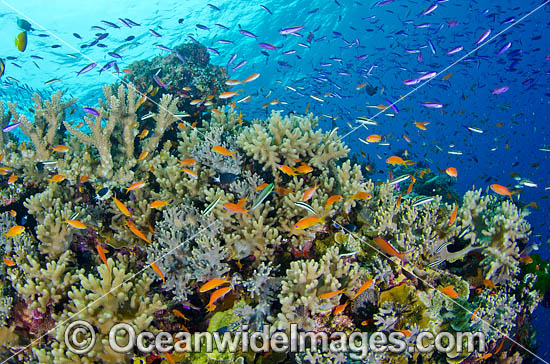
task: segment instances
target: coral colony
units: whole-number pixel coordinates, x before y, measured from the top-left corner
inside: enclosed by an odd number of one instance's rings
[[[533,349],[530,315],[542,299],[549,281],[548,264],[530,252],[528,215],[495,185],[492,191],[472,190],[459,197],[450,187],[452,178],[395,157],[388,161],[400,177],[387,181],[372,181],[361,174],[364,167],[347,159],[349,148],[340,141],[336,130],[322,132],[313,114],[284,116],[274,111],[264,121],[237,113],[224,69],[211,65],[205,47],[186,43],[167,56],[135,62],[125,71],[127,84],[106,85],[97,104],[85,106],[83,121],[68,122],[77,102],[58,91],[47,101],[35,94],[31,118],[19,112],[16,104],[0,105],[0,121],[2,128],[16,123],[29,140],[22,143],[10,133],[0,134],[3,155],[0,171],[3,177],[0,249],[4,263],[0,269],[0,357],[27,363],[132,363],[138,357],[181,363],[338,363],[355,362],[345,354],[308,351],[300,353],[255,353],[247,352],[120,354],[105,345],[110,327],[117,322],[131,323],[137,331],[238,331],[244,327],[253,332],[268,323],[273,330],[288,330],[293,323],[302,331],[347,332],[401,331],[410,343],[421,331],[442,332],[482,331],[487,336],[487,353],[434,352],[422,354],[369,353],[363,363],[473,363],[480,359],[500,363],[521,363],[525,353],[512,340]],[[91,322],[99,336],[92,351],[82,356],[68,351],[63,338],[65,328],[74,317]]]

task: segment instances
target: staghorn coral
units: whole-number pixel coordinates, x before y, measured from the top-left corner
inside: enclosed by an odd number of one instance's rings
[[[65,298],[66,291],[79,280],[79,275],[84,274],[84,269],[75,270],[72,273],[69,269],[73,259],[71,251],[66,251],[55,261],[48,262],[45,267],[41,267],[40,262],[34,257],[28,253],[23,256],[19,257],[17,268],[10,271],[10,278],[15,289],[21,298],[30,303],[29,309],[36,310],[42,313],[46,313],[48,306],[53,306]]]
[[[63,131],[61,122],[68,124],[64,120],[66,109],[75,104],[77,100],[73,98],[67,101],[60,101],[65,94],[58,90],[57,93],[53,94],[50,101],[44,101],[36,92],[33,96],[34,122],[32,123],[28,120],[26,116],[19,114],[15,111],[15,106],[10,108],[13,118],[21,123],[20,128],[31,140],[35,148],[36,154],[35,160],[43,161],[49,160],[52,154],[50,147],[61,144]]]
[[[126,363],[126,354],[115,352],[108,344],[108,333],[114,323],[129,323],[139,332],[152,329],[153,314],[167,307],[163,304],[159,294],[150,295],[152,279],[145,273],[136,274],[132,273],[132,264],[127,258],[119,255],[116,260],[109,258],[107,265],[103,264],[97,268],[98,276],[79,274],[81,287],[74,286],[68,294],[71,300],[63,312],[55,317],[60,324],[55,329],[55,337],[57,341],[53,342],[51,350],[35,349],[34,353],[42,363],[75,363],[90,364],[96,361],[115,363]],[[93,325],[98,330],[96,342],[91,352],[84,357],[75,354],[68,350],[64,341],[64,334],[65,328],[70,321],[76,319],[84,319]],[[126,337],[117,337],[118,343],[123,343]]]
[[[79,215],[81,220],[86,221],[89,219],[83,206],[79,204],[79,198],[77,198],[75,190],[71,188],[67,188],[56,183],[49,183],[47,189],[30,197],[25,201],[24,205],[39,223],[36,229],[36,233],[40,242],[39,248],[42,253],[47,254],[53,259],[58,257],[67,250],[75,232],[69,225],[63,222],[75,214]]]
[[[337,138],[336,133],[323,133],[319,130],[314,130],[318,123],[318,119],[309,114],[303,117],[293,115],[282,118],[279,112],[273,112],[266,122],[255,122],[241,133],[237,140],[238,145],[251,157],[262,164],[264,170],[270,170],[275,174],[278,164],[288,164],[292,166],[295,160],[300,158],[309,160],[310,165],[317,168],[324,168],[331,161],[346,156],[349,151]]]
[[[338,304],[339,295],[329,299],[323,299],[318,296],[322,294],[342,289],[346,295],[350,295],[352,289],[357,288],[358,282],[351,279],[357,275],[358,267],[356,263],[350,263],[343,260],[338,256],[338,249],[334,247],[329,249],[319,262],[311,260],[292,262],[286,273],[286,277],[282,282],[282,288],[279,297],[282,306],[274,324],[280,329],[288,329],[291,323],[298,323],[298,329],[311,330],[315,325],[315,321],[309,316],[329,311]],[[300,307],[306,310],[307,314],[299,313]]]

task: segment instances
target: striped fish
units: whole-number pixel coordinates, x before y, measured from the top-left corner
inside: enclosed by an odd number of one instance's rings
[[[389,184],[390,185],[395,185],[405,181],[409,179],[410,177],[410,175],[406,174],[408,175],[403,175],[395,178],[390,181]]]
[[[220,195],[209,205],[206,208],[202,213],[202,216],[205,216],[209,214],[215,207],[219,202],[221,198],[221,195]]]
[[[418,199],[413,203],[412,207],[419,207],[417,206],[423,205],[430,202],[434,200],[434,197],[423,197]]]
[[[274,189],[274,185],[275,184],[271,183],[263,189],[260,194],[256,199],[252,207],[249,211],[252,211],[258,207],[269,195]]]
[[[306,210],[311,213],[311,214],[316,215],[316,213],[314,209],[308,204],[305,202],[301,201],[297,201],[296,203],[295,201],[295,205],[300,207]]]

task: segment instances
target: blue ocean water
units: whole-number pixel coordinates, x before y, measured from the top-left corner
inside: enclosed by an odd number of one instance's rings
[[[1,57],[6,63],[0,95],[3,101],[17,101],[23,111],[30,106],[32,91],[49,94],[60,88],[79,99],[79,105],[95,104],[101,95],[101,86],[116,81],[116,73],[96,71],[114,59],[108,52],[116,52],[120,70],[134,61],[167,53],[155,45],[170,47],[195,40],[210,48],[211,63],[225,66],[236,55],[228,70],[230,78],[243,79],[255,72],[261,73],[259,79],[243,87],[253,99],[238,106],[248,118],[263,118],[271,109],[303,113],[306,109],[321,117],[320,127],[327,130],[337,127],[359,160],[367,159],[374,167],[372,178],[387,178],[386,158],[406,149],[411,160],[424,161],[433,171],[454,167],[459,171],[454,189],[462,193],[473,186],[485,188],[493,182],[518,189],[517,199],[525,203],[536,202],[539,208],[531,208],[532,238],[539,242],[541,256],[549,258],[548,242],[550,146],[550,46],[550,6],[540,1],[377,1],[314,0],[276,1],[166,1],[48,1],[29,0],[23,1],[1,1],[0,23],[5,34],[0,40]],[[550,361],[547,309],[540,307],[536,313],[540,356]],[[12,40],[20,31],[16,20],[22,18],[30,22],[35,30],[29,32],[27,49],[22,53],[15,48]],[[388,145],[366,144],[360,141],[371,134],[383,135]],[[363,127],[355,121],[360,116],[375,118],[378,125]],[[88,46],[97,37],[96,33],[109,33],[101,42],[106,47]],[[77,76],[79,70],[93,62],[100,64],[93,71]],[[281,35],[281,29],[304,26],[297,33]],[[125,27],[118,18],[129,18],[140,26]],[[425,80],[409,86],[403,83],[423,76]],[[425,102],[441,104],[440,108],[424,107]],[[277,49],[264,49],[258,43],[269,43]],[[414,121],[426,124],[426,130],[419,130]],[[367,91],[370,85],[377,90],[371,95]],[[276,99],[279,103],[262,108]],[[52,78],[60,81],[46,85]],[[244,60],[244,66],[232,70]],[[507,92],[495,91],[506,86]],[[479,40],[489,30],[488,38]],[[101,21],[113,22],[116,28]],[[464,48],[449,55],[457,47]]]

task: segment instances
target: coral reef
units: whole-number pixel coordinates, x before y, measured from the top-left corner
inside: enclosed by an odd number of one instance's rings
[[[363,333],[400,331],[411,344],[423,330],[435,333],[479,330],[486,334],[488,346],[495,355],[488,362],[522,362],[518,347],[498,356],[496,347],[508,335],[530,348],[530,316],[542,299],[550,282],[549,264],[530,252],[531,227],[527,221],[527,211],[513,200],[475,190],[458,196],[448,179],[419,166],[392,166],[396,180],[376,181],[366,178],[360,165],[347,158],[349,149],[339,138],[336,129],[324,133],[313,114],[285,116],[275,110],[263,120],[246,120],[236,104],[219,95],[228,90],[224,69],[210,64],[206,48],[191,43],[176,46],[169,55],[133,63],[125,72],[130,83],[107,85],[96,105],[85,106],[86,115],[76,112],[76,101],[59,92],[47,99],[35,93],[30,114],[19,112],[16,104],[0,105],[0,125],[18,122],[26,138],[23,145],[13,134],[2,134],[0,244],[4,264],[0,269],[0,359],[22,362],[59,363],[131,363],[130,355],[119,354],[105,345],[111,324],[125,322],[140,330],[236,332],[246,326],[249,333],[271,323],[272,329],[287,330],[294,323],[302,331]],[[411,354],[369,353],[362,362],[385,363],[471,363],[484,355],[476,351],[469,357],[455,350],[447,353]],[[281,362],[288,354],[270,352],[260,358],[249,353],[199,352],[169,357],[176,362]],[[83,357],[70,352],[62,337],[67,326],[74,319],[86,319],[97,331],[97,343]],[[308,351],[289,355],[297,363],[353,362],[349,354]]]

